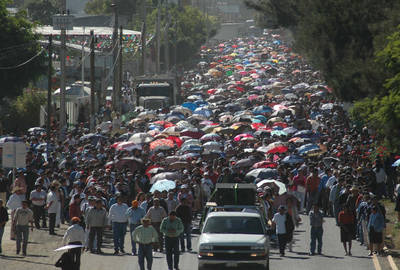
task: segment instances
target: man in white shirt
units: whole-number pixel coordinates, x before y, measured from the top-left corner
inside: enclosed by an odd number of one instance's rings
[[[46,193],[42,188],[40,184],[36,185],[35,186],[35,190],[33,190],[30,194],[30,199],[32,203],[32,208],[34,215],[34,219],[35,227],[40,230],[40,219],[42,219],[42,227],[44,228],[48,227],[46,226],[45,209],[44,209],[46,202]]]
[[[50,186],[50,190],[48,194],[47,195],[47,203],[46,208],[48,213],[49,219],[49,234],[52,235],[56,235],[55,230],[55,226],[57,213],[60,209],[60,205],[57,193],[57,186],[53,184],[51,185]]]
[[[163,253],[163,243],[164,243],[163,239],[163,235],[160,231],[160,226],[162,221],[167,215],[167,214],[163,207],[160,206],[160,201],[158,198],[154,198],[153,203],[154,204],[148,211],[145,218],[149,218],[151,221],[152,226],[155,228],[158,234],[159,238],[159,251]]]
[[[285,206],[281,205],[279,208],[279,212],[275,214],[272,220],[273,226],[274,226],[276,230],[276,234],[278,237],[279,248],[280,252],[280,256],[282,257],[285,255],[286,241],[287,243],[286,220],[287,216],[286,215],[286,211]]]
[[[81,246],[84,241],[85,237],[85,233],[83,229],[79,224],[82,221],[77,217],[72,217],[71,221],[72,225],[68,228],[64,235],[63,240],[63,245],[76,245]],[[80,269],[81,247],[77,247],[70,250],[70,252],[72,255],[73,262],[74,268],[71,270],[78,270]]]
[[[126,214],[128,207],[123,201],[121,196],[117,196],[117,203],[113,204],[110,208],[108,218],[112,226],[114,243],[114,251],[115,249],[114,255],[118,255],[120,250],[122,254],[125,253],[124,248],[124,240],[127,228],[127,224],[128,220]]]

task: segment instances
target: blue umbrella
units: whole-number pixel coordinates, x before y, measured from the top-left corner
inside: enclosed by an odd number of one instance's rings
[[[203,149],[203,147],[198,145],[190,144],[192,145],[187,145],[181,148],[180,151],[181,152],[201,152]]]
[[[172,112],[167,115],[166,116],[165,118],[173,117],[177,117],[182,120],[186,119],[185,118],[185,115],[183,113],[175,111]]]
[[[208,109],[201,108],[197,108],[194,112],[194,114],[197,114],[205,116],[207,118],[211,117],[212,115],[212,111]]]
[[[259,106],[253,109],[253,113],[256,114],[261,114],[268,113],[272,112],[272,109],[269,107],[265,105],[260,105],[262,106]]]
[[[261,115],[258,115],[253,118],[257,120],[258,120],[262,123],[266,123],[267,122],[267,118],[265,116]]]
[[[185,102],[187,103],[183,103],[182,106],[183,107],[190,109],[192,111],[194,111],[198,106],[196,104],[189,102]]]
[[[292,127],[289,127],[285,128],[282,130],[288,134],[293,134],[297,132],[298,130],[296,128]]]
[[[400,159],[396,160],[392,165],[393,167],[397,167],[400,166]]]
[[[203,100],[198,100],[193,103],[196,105],[198,106],[196,107],[203,107],[208,105],[208,102],[207,102]]]
[[[304,161],[304,159],[300,157],[295,155],[290,155],[292,156],[286,156],[282,161],[282,163],[289,164],[294,164],[303,163]]]
[[[176,183],[175,182],[170,180],[165,179],[163,180],[159,180],[153,184],[150,190],[151,194],[152,193],[156,191],[160,191],[160,192],[164,191],[168,191],[175,188],[176,187]]]
[[[313,133],[311,130],[302,130],[297,132],[292,136],[295,137],[299,137],[303,138],[310,137],[314,134]]]
[[[308,152],[313,150],[320,149],[320,147],[318,145],[314,144],[307,144],[302,146],[298,148],[297,149],[298,153],[302,155],[302,154],[306,154]]]

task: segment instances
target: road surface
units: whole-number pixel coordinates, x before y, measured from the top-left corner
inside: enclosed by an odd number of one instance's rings
[[[368,251],[357,242],[353,242],[352,257],[344,256],[343,248],[339,240],[339,229],[336,227],[332,218],[328,218],[324,224],[323,249],[323,256],[314,256],[310,257],[308,254],[309,238],[309,225],[307,216],[302,216],[303,222],[296,230],[294,237],[296,241],[294,245],[293,252],[286,252],[286,257],[280,258],[276,248],[271,249],[270,269],[274,270],[277,269],[288,270],[292,269],[301,270],[321,270],[334,269],[371,270],[375,269],[373,263],[372,259],[367,256]],[[62,254],[51,251],[61,246],[61,236],[49,236],[47,231],[35,230],[31,235],[31,242],[28,247],[28,257],[23,257],[15,254],[15,242],[9,239],[9,223],[3,239],[3,256],[0,256],[0,270],[18,270],[22,269],[37,270],[57,269],[53,266],[57,258]],[[106,239],[103,250],[106,254],[102,256],[88,253],[82,254],[82,270],[108,270],[112,269],[125,270],[138,270],[137,257],[129,255],[112,256],[113,250],[112,239]],[[180,270],[193,269],[197,269],[197,260],[195,251],[191,253],[185,253],[181,256],[180,265]],[[153,270],[167,269],[165,255],[155,251]],[[126,252],[130,251],[130,241],[129,234],[126,235]],[[193,247],[196,247],[198,235],[193,235]],[[61,229],[60,234],[65,230]]]

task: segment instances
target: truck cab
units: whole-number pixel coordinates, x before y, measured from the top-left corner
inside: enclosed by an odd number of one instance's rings
[[[139,101],[138,105],[143,107],[144,109],[155,110],[162,109],[170,106],[171,104],[170,99],[169,97],[161,96],[141,96],[140,98],[139,96]]]

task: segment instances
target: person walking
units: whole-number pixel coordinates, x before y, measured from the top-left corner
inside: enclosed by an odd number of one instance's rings
[[[42,227],[45,228],[47,227],[46,224],[45,210],[46,200],[46,193],[42,188],[41,184],[35,184],[35,189],[31,191],[30,195],[30,199],[32,203],[32,208],[34,216],[34,221],[36,229],[40,229],[40,219],[42,219]]]
[[[317,249],[318,255],[322,255],[322,248],[323,226],[324,219],[323,218],[323,214],[320,210],[318,204],[314,204],[312,209],[309,214],[310,223],[311,229],[310,253],[310,256],[315,255],[316,243],[317,241],[318,243],[318,247]]]
[[[9,198],[7,202],[6,206],[10,211],[11,209],[11,223],[10,236],[10,240],[15,240],[15,234],[16,236],[15,229],[16,227],[14,221],[15,223],[15,218],[14,220],[16,210],[21,207],[22,207],[22,201],[20,197],[15,191],[15,189],[12,190],[12,194]]]
[[[186,237],[186,247],[188,251],[192,250],[191,238],[192,220],[192,212],[191,208],[188,204],[188,200],[186,198],[182,198],[180,203],[176,209],[177,217],[179,217],[181,220],[183,224],[184,228],[184,230],[180,236],[181,251],[185,253],[185,235]]]
[[[279,250],[280,254],[281,257],[285,256],[285,250],[287,241],[287,237],[286,222],[287,218],[285,206],[282,205],[278,208],[279,212],[275,214],[272,220],[272,223],[275,228],[277,237],[278,237]]]
[[[155,198],[153,201],[153,205],[148,211],[146,215],[147,218],[150,218],[152,226],[156,229],[157,232],[159,237],[159,244],[157,248],[156,246],[156,250],[158,248],[160,252],[163,252],[164,243],[163,240],[163,236],[161,232],[160,231],[160,226],[162,221],[167,215],[167,214],[164,208],[160,206],[159,198]]]
[[[93,247],[93,243],[96,235],[97,247],[96,254],[104,254],[101,250],[102,240],[104,227],[108,226],[107,225],[107,215],[106,211],[103,207],[103,203],[101,199],[96,199],[96,203],[94,208],[90,208],[86,217],[86,224],[89,230],[89,242],[88,246],[91,253],[94,253]]]
[[[31,209],[29,209],[29,201],[25,200],[23,201],[22,202],[22,207],[18,208],[15,213],[14,219],[14,223],[16,227],[15,232],[16,230],[16,254],[19,254],[21,250],[21,241],[22,243],[22,252],[23,256],[26,256],[27,252],[27,248],[29,236],[29,222],[31,225],[31,229],[33,232],[33,213]]]
[[[9,219],[7,210],[4,206],[4,202],[1,198],[0,201],[0,255],[2,252],[2,239],[4,232],[5,228],[5,224],[7,223]]]
[[[63,238],[63,245],[77,245],[81,246],[84,242],[85,238],[85,233],[83,229],[80,225],[81,221],[79,217],[72,217],[71,220],[71,224],[72,224],[66,231]],[[74,248],[69,251],[71,254],[73,263],[73,267],[71,270],[80,270],[81,252],[82,248],[80,247],[76,247],[78,248]]]
[[[46,208],[48,213],[49,219],[49,234],[52,235],[56,235],[55,230],[57,213],[60,211],[60,204],[59,199],[57,195],[57,187],[54,183],[50,185],[50,190],[47,195],[47,203]]]
[[[144,262],[145,258],[147,262],[147,270],[151,270],[152,268],[153,257],[152,252],[152,245],[158,242],[158,233],[151,224],[151,220],[148,218],[142,218],[142,225],[137,227],[133,232],[133,241],[138,244],[139,248],[138,249],[138,262],[140,270],[145,270]]]
[[[374,205],[371,209],[371,213],[369,218],[368,227],[369,243],[369,247],[370,251],[369,256],[372,256],[375,251],[375,253],[379,251],[379,247],[383,240],[383,232],[385,224],[384,218],[382,214],[378,211],[379,209],[375,206]],[[378,248],[374,249],[375,245]]]
[[[352,256],[351,250],[352,246],[352,241],[355,237],[354,227],[355,221],[354,213],[350,210],[349,206],[345,205],[343,210],[339,213],[338,218],[338,220],[340,228],[340,233],[341,241],[343,244],[346,256]],[[348,250],[347,247],[347,242],[348,244]]]
[[[168,270],[173,270],[171,269],[179,270],[179,258],[180,254],[179,247],[179,236],[183,233],[184,229],[181,219],[177,217],[177,213],[172,210],[168,217],[165,217],[162,222],[160,228],[160,232],[164,234],[165,238],[166,258],[167,260]]]
[[[319,192],[320,179],[318,175],[318,169],[314,168],[311,175],[307,178],[306,182],[307,202],[306,213],[308,214],[311,209],[313,204],[318,202]]]
[[[135,256],[137,253],[136,243],[134,240],[133,234],[135,230],[139,225],[140,227],[141,220],[146,214],[145,210],[143,208],[139,207],[139,203],[136,199],[132,201],[132,205],[131,207],[127,209],[126,214],[129,223],[131,240],[132,251],[132,255]]]
[[[168,208],[168,213],[170,213],[172,211],[176,210],[177,205],[178,207],[178,203],[177,201],[174,197],[174,193],[173,192],[169,192],[168,195],[167,199],[165,200],[167,204]]]
[[[128,211],[128,206],[124,203],[122,197],[118,195],[117,202],[110,207],[109,212],[108,218],[112,226],[114,245],[114,255],[118,255],[120,252],[125,254],[124,247],[124,242],[127,226],[128,219],[126,215],[127,209]]]

